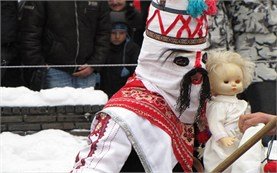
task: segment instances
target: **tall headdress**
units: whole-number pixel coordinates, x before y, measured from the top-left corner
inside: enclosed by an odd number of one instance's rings
[[[216,0],[157,0],[153,0],[149,10],[148,18],[146,26],[146,34],[145,38],[149,37],[155,40],[169,44],[174,44],[175,49],[176,48],[192,50],[200,50],[206,48],[206,40],[208,29],[207,19],[207,15],[211,14],[216,13]]]

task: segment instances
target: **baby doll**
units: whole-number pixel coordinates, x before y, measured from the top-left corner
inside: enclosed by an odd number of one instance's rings
[[[254,65],[253,63],[242,58],[239,54],[228,51],[222,52],[211,52],[207,61],[206,66],[208,73],[212,97],[212,98],[207,105],[207,117],[210,131],[213,134],[206,144],[204,152],[204,166],[206,171],[210,172],[226,158],[236,150],[241,144],[243,138],[243,142],[256,133],[257,129],[253,130],[244,137],[243,136],[238,127],[238,122],[239,116],[248,112],[248,105],[246,101],[237,99],[237,94],[241,93],[252,81],[254,70]],[[245,162],[236,162],[224,171],[227,172],[248,172],[248,171],[252,172],[254,167],[258,166],[254,169],[259,171],[259,164],[262,156],[260,148],[261,147],[258,143],[253,153],[249,150],[247,158],[244,155]],[[254,162],[257,165],[253,165]]]

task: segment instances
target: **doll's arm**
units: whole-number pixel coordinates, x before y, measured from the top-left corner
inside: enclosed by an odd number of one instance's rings
[[[228,147],[234,144],[234,142],[238,140],[236,137],[224,137],[218,140],[218,142],[222,145],[226,147]]]
[[[209,103],[207,106],[207,118],[210,131],[212,134],[214,139],[217,141],[222,138],[224,137],[228,137],[228,135],[225,130],[224,125],[226,114],[226,112],[224,108],[224,105],[219,103]]]

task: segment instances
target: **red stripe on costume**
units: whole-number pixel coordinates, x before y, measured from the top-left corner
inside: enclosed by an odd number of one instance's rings
[[[183,16],[179,14],[175,19],[171,25],[170,25],[166,30],[165,32],[163,27],[162,28],[161,33],[163,34],[161,35],[166,35],[166,37],[171,30],[172,32],[172,30],[176,25],[178,21],[182,18],[183,18]],[[159,15],[159,21],[161,26],[164,26],[163,25],[162,20],[160,22],[161,17]],[[179,37],[178,37],[176,38],[181,38]]]
[[[194,38],[196,35],[197,33],[199,36],[199,31],[202,30],[203,24],[203,16],[199,17],[201,18],[196,18],[195,21],[197,24],[197,25],[194,31],[191,36],[191,38]]]
[[[201,58],[202,56],[200,51],[199,51],[197,52],[196,53],[196,58],[194,67],[197,68],[201,68],[202,67],[201,64]]]
[[[206,28],[206,32],[204,36],[205,38],[208,34],[209,27],[207,23],[208,23],[208,20],[205,14],[204,16],[206,17],[204,19],[206,23],[205,28]]]
[[[188,37],[189,38],[195,38],[196,35],[202,36],[203,35],[202,30],[203,20],[205,20],[205,17],[202,17],[198,19],[193,19],[189,16],[186,20],[182,14],[178,14],[172,23],[165,29],[163,18],[161,15],[161,11],[157,9],[156,9],[153,14],[148,20],[146,23],[146,28],[149,29],[149,26],[153,20],[157,17],[157,21],[159,22],[160,34],[166,36],[175,28],[178,22],[182,22],[182,25],[178,30],[176,34],[177,39],[178,38],[181,38],[184,31],[187,31]],[[197,25],[193,33],[192,32],[190,26],[189,27],[190,22],[196,22],[197,24]]]
[[[175,156],[182,167],[186,172],[192,172],[192,158],[193,152],[194,134],[194,130],[193,125],[187,125],[181,122],[175,115],[172,111],[169,106],[165,101],[163,97],[156,93],[147,90],[141,81],[135,77],[129,79],[126,85],[109,100],[105,107],[122,107],[132,111],[151,122],[151,124],[155,125],[163,130],[171,137],[172,141],[172,146]]]
[[[146,24],[146,28],[148,28],[149,25],[152,21],[156,15],[158,12],[159,14],[159,10],[155,10],[154,14],[147,20]]]
[[[108,148],[106,152],[106,153],[109,152],[110,148],[111,148],[111,144],[116,136],[119,130],[119,127],[116,132],[110,141],[109,140]],[[97,166],[101,160],[105,157],[105,153],[101,158],[101,159],[98,160],[95,166],[96,168]],[[103,145],[102,151],[103,149],[105,145]],[[100,154],[102,152],[101,150]],[[105,142],[106,142],[106,141],[105,140]]]
[[[188,37],[191,38],[191,31],[189,27],[189,24],[192,18],[190,17],[189,16],[187,20],[182,17],[182,18],[179,19],[182,21],[183,25],[177,32],[177,33],[176,37],[179,38],[181,37],[184,30],[186,30],[188,34]]]
[[[85,160],[93,155],[97,148],[97,145],[100,139],[103,137],[107,127],[110,119],[111,119],[111,117],[103,113],[101,114],[100,112],[99,116],[96,117],[97,122],[98,121],[94,128],[91,132],[88,138],[89,138],[91,144],[90,145],[90,150],[87,156],[86,157],[81,159],[81,164],[76,167],[76,169],[81,169],[79,168],[85,165]],[[92,142],[91,137],[95,137],[97,139],[93,141]],[[79,158],[79,153],[78,156]]]

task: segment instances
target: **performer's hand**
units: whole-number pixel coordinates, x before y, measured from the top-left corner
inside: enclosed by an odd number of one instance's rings
[[[236,137],[224,137],[218,140],[218,142],[221,142],[219,143],[226,147],[228,147],[234,144],[234,142],[238,140]]]
[[[80,67],[79,67],[78,71],[72,74],[72,75],[76,77],[80,77],[84,78],[92,74],[94,70],[93,68],[85,65],[84,65]]]
[[[258,113],[255,113],[243,115],[240,116],[238,123],[239,128],[242,133],[244,133],[249,127],[254,126],[260,123],[262,123],[266,124],[276,116],[273,115],[260,112],[256,112]],[[274,135],[276,131],[276,127],[275,129],[272,129],[269,133],[269,135]]]

